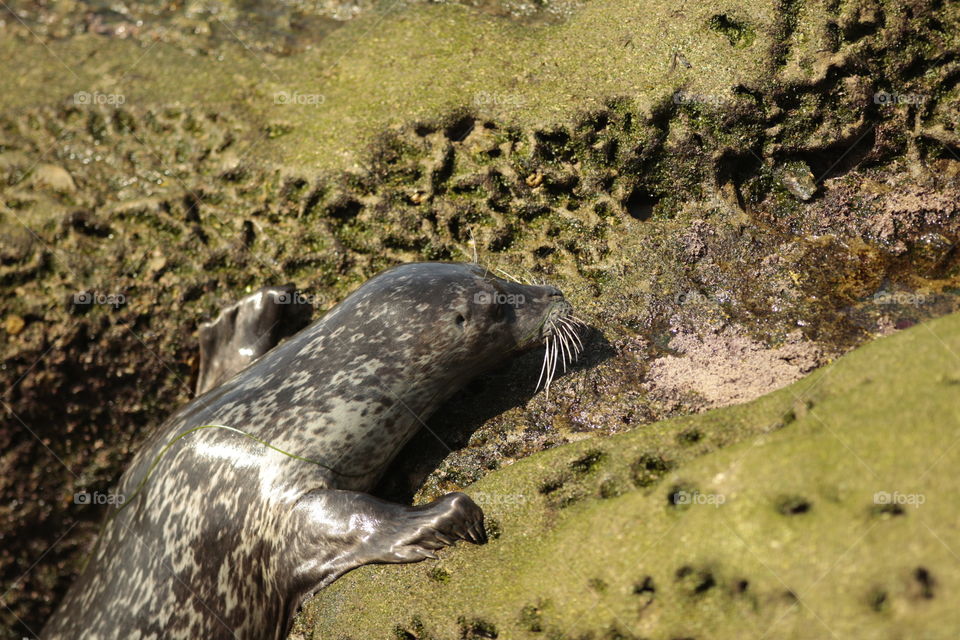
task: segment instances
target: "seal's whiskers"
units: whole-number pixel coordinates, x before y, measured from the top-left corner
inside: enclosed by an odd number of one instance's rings
[[[543,367],[544,373],[546,375],[545,380],[545,387],[547,391],[547,395],[549,394],[550,372],[549,374],[550,367],[551,345],[550,339],[549,337],[545,339],[545,343]],[[539,380],[537,386],[535,390],[540,388]]]
[[[539,389],[542,380],[547,367],[549,356],[550,339],[549,336],[545,339],[545,346],[546,346],[544,359],[535,389]]]
[[[555,335],[553,342],[552,340],[550,355],[550,361],[548,375],[545,384],[546,397],[549,401],[549,395],[550,387],[555,376],[557,367],[558,344],[558,340]]]
[[[544,342],[545,348],[543,361],[539,378],[535,389],[539,389],[542,381],[548,401],[551,383],[555,379],[558,362],[562,368],[562,372],[566,372],[568,364],[572,365],[584,348],[583,343],[579,335],[580,328],[587,324],[571,314],[565,314],[547,320]]]
[[[559,339],[562,369],[564,373],[566,373],[568,360],[572,365],[573,360],[569,347],[567,343],[569,339],[567,335],[564,332],[562,326],[559,325],[556,327],[557,331],[557,335]]]
[[[583,344],[580,338],[578,329],[581,325],[571,322],[569,318],[559,318],[558,320],[566,333],[572,340],[576,342],[577,348],[576,350],[578,354],[583,351]]]

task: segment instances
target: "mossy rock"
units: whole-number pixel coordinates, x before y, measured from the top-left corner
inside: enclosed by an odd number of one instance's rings
[[[781,638],[868,637],[948,638],[960,628],[960,615],[954,605],[960,589],[956,550],[960,548],[957,466],[960,462],[955,427],[960,419],[960,315],[950,315],[862,347],[799,382],[752,403],[650,425],[604,440],[592,439],[543,452],[490,475],[466,491],[481,498],[500,535],[485,546],[459,545],[420,565],[362,567],[310,600],[296,627],[307,638],[741,638],[749,634]],[[681,463],[652,484],[631,482],[631,467],[654,449]],[[704,440],[728,440],[727,445],[703,455],[689,454],[686,435],[696,428]],[[551,502],[551,494],[576,488],[583,498],[564,506]],[[624,491],[604,499],[601,487],[613,479]],[[553,487],[558,468],[569,471],[562,487]],[[440,566],[446,579],[441,582],[429,578]]]

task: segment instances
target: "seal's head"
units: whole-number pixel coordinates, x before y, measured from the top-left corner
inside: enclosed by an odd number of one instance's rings
[[[549,382],[558,364],[573,360],[582,347],[576,331],[580,323],[572,314],[572,308],[558,288],[547,285],[522,284],[497,277],[480,265],[459,263],[412,263],[398,266],[375,277],[341,304],[335,311],[363,318],[365,338],[372,349],[388,340],[407,347],[405,356],[412,368],[441,370],[452,387],[504,362],[520,353],[541,345],[547,346],[541,377]]]

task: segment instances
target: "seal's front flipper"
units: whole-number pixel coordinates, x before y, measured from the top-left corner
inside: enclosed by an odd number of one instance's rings
[[[297,332],[309,323],[312,308],[296,295],[295,287],[291,284],[277,287],[263,287],[222,311],[214,321],[201,324],[199,328],[200,348],[200,369],[196,391],[199,395],[217,386],[278,344],[280,340]]]
[[[304,496],[298,503],[290,522],[293,531],[283,537],[290,542],[291,559],[297,565],[290,574],[298,576],[299,584],[290,586],[304,597],[326,586],[348,571],[366,564],[416,562],[428,558],[436,558],[434,551],[462,539],[480,545],[487,541],[483,520],[483,511],[464,493],[450,493],[429,504],[414,507],[387,502],[364,493],[335,490],[318,490]]]
[[[362,560],[361,564],[372,563],[393,563],[414,562],[437,557],[432,551],[454,544],[455,540],[466,540],[475,544],[483,544],[487,541],[482,510],[467,495],[458,492],[448,494],[429,504],[415,507],[390,504],[394,509],[392,520],[384,522],[375,543],[361,552],[355,559]]]

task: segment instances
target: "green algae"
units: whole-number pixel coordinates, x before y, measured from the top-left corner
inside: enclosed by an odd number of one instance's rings
[[[501,536],[484,547],[461,545],[442,554],[447,580],[441,588],[425,577],[436,565],[362,567],[309,601],[296,629],[303,637],[387,638],[393,629],[407,629],[414,614],[420,629],[410,637],[463,638],[458,619],[479,618],[500,637],[685,637],[740,638],[746,633],[786,638],[853,637],[949,637],[960,625],[952,595],[958,588],[954,549],[960,548],[955,499],[960,486],[951,471],[960,461],[953,427],[960,416],[955,383],[960,367],[960,315],[953,315],[866,345],[799,382],[752,403],[652,425],[602,441],[590,440],[543,452],[487,476],[467,492],[523,498],[489,503],[485,511],[499,522]],[[589,497],[558,511],[537,488],[556,469],[603,450],[596,473],[623,476],[653,448],[683,462],[654,483],[600,500],[598,476],[578,479]],[[692,455],[676,439],[696,428],[701,440],[726,442],[721,449]],[[675,508],[676,484],[689,488],[687,509]]]
[[[160,42],[146,50],[135,42],[86,36],[41,45],[7,40],[0,44],[4,59],[29,61],[0,98],[0,106],[6,110],[44,102],[54,85],[65,100],[78,92],[123,96],[125,105],[202,104],[210,108],[226,108],[261,122],[265,132],[296,131],[278,146],[276,137],[253,151],[253,158],[282,159],[288,167],[345,169],[357,160],[357,151],[385,127],[419,118],[429,118],[467,104],[481,117],[505,119],[522,128],[567,118],[578,111],[602,106],[605,96],[628,96],[646,109],[681,86],[698,94],[727,95],[729,86],[757,83],[760,74],[749,52],[732,49],[724,37],[703,37],[712,14],[708,5],[691,7],[684,21],[672,18],[669,2],[645,2],[642,6],[622,1],[588,5],[563,24],[538,28],[524,27],[480,15],[460,6],[435,5],[410,7],[389,17],[371,12],[333,33],[314,48],[292,57],[257,55],[237,43],[216,59],[200,58]],[[759,33],[769,31],[775,10],[774,1],[752,6],[749,11]],[[680,49],[695,68],[667,73],[674,51]],[[772,41],[759,35],[758,46],[769,47]],[[418,42],[414,56],[404,44]],[[136,60],[135,69],[120,61]]]

